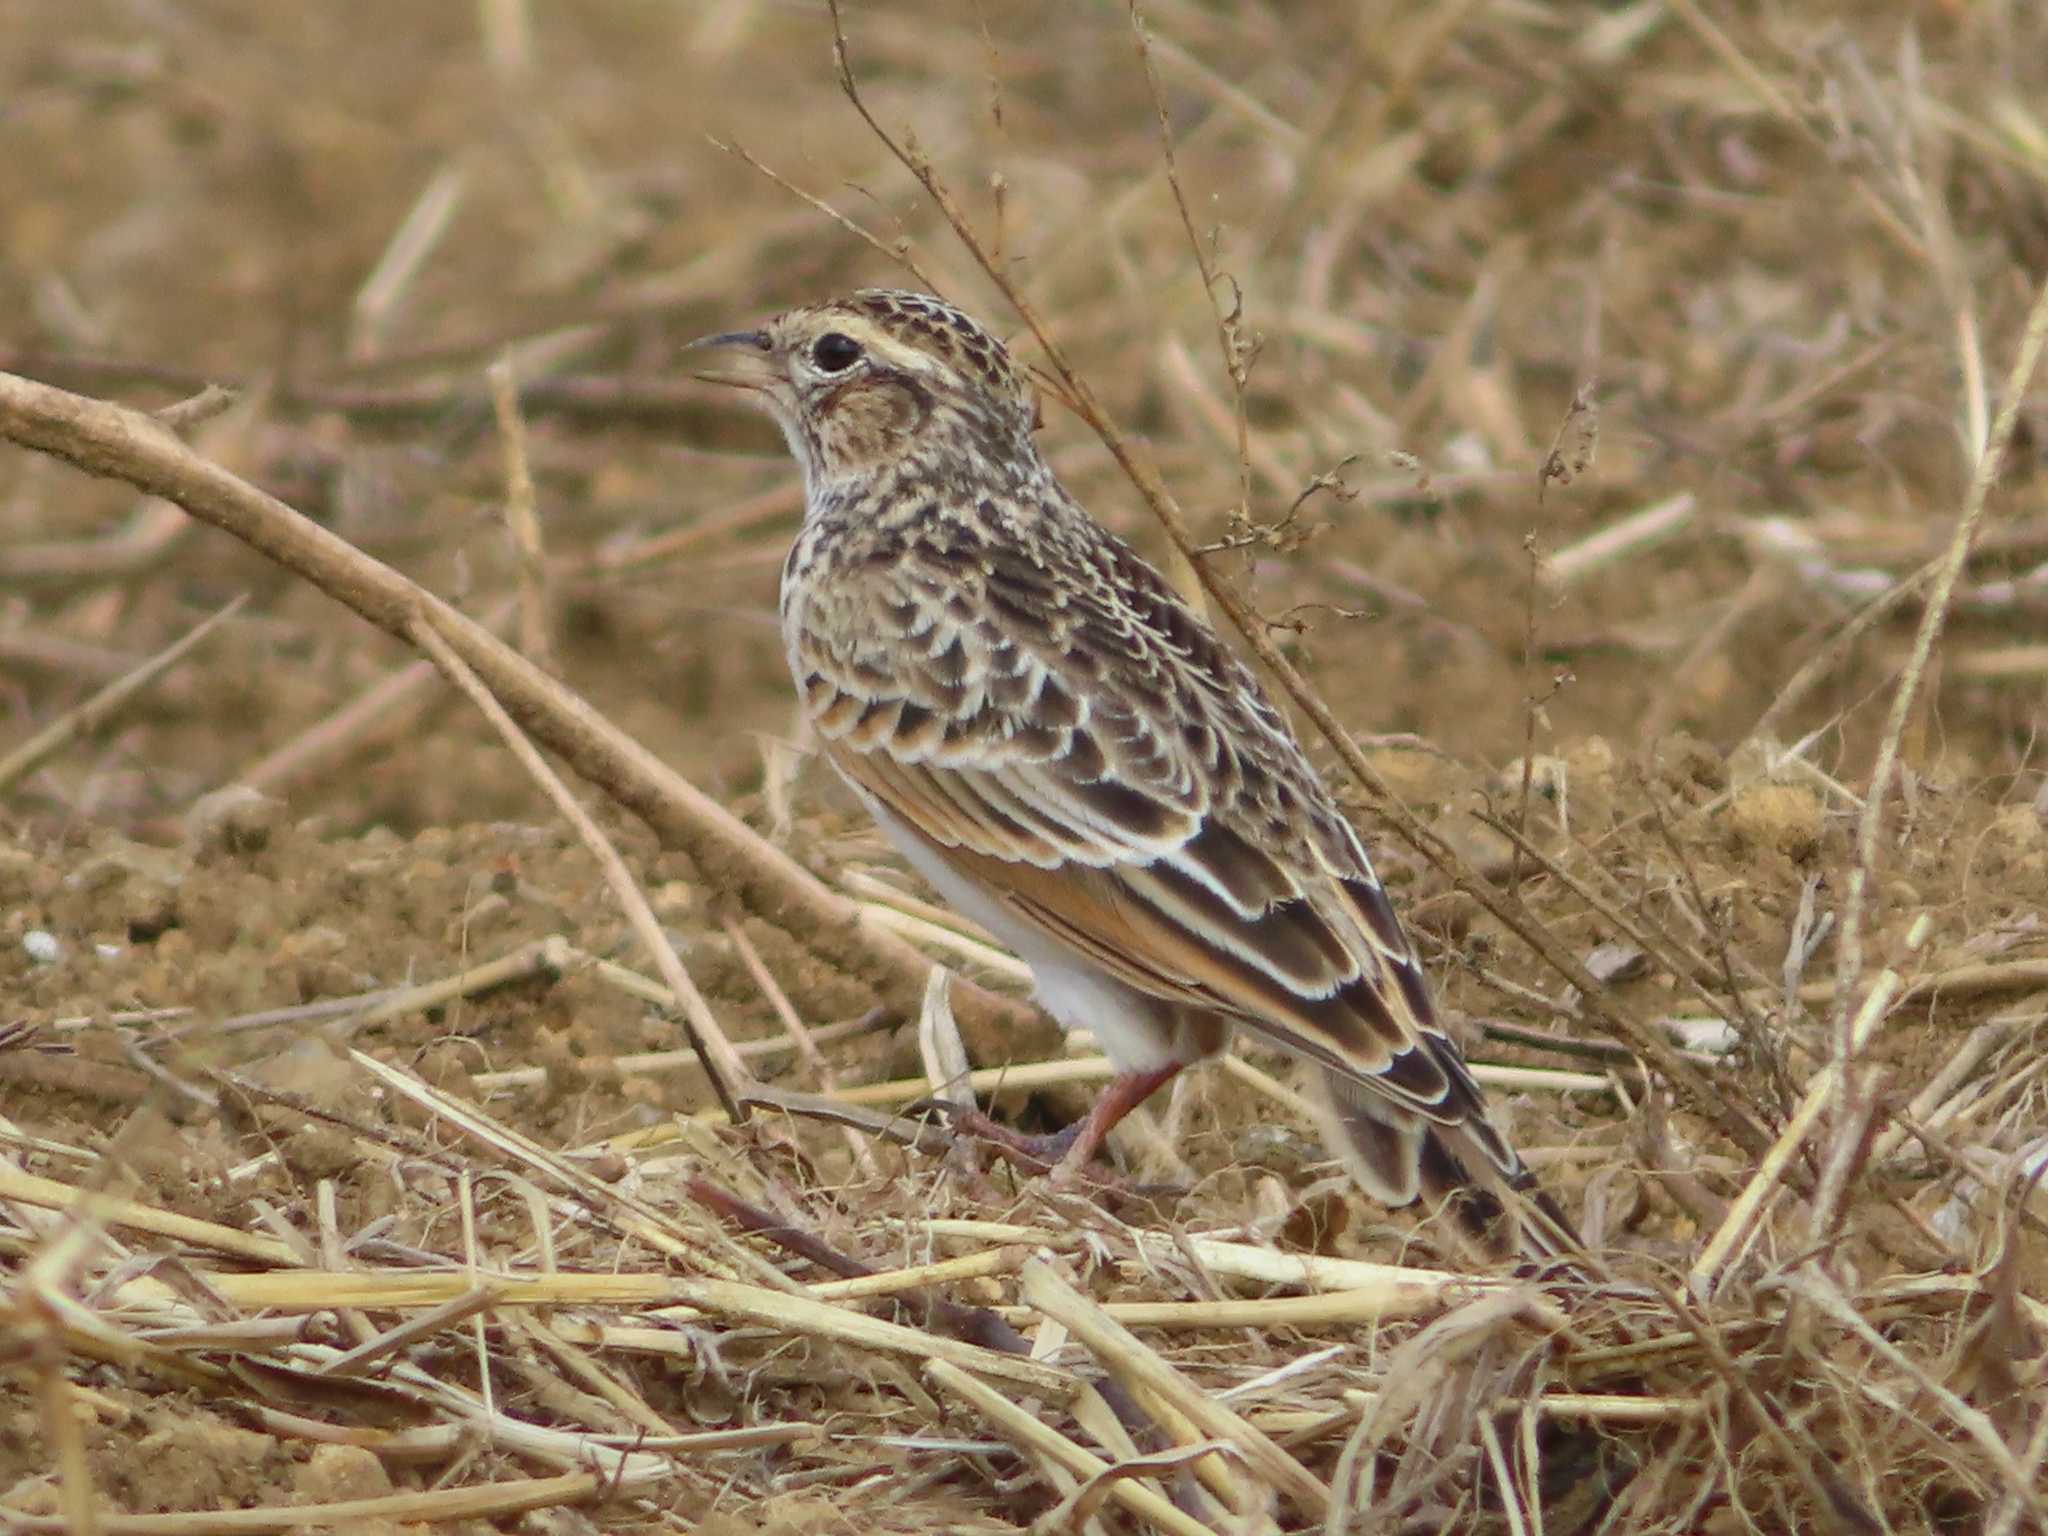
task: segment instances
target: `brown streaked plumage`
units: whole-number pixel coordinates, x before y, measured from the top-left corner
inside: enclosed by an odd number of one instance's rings
[[[1113,1121],[1181,1066],[1217,1051],[1238,1024],[1320,1067],[1342,1147],[1363,1187],[1390,1206],[1457,1193],[1467,1222],[1497,1238],[1508,1222],[1524,1252],[1544,1258],[1577,1246],[1568,1226],[1495,1127],[1457,1048],[1438,1026],[1426,979],[1360,841],[1255,678],[1145,561],[1086,514],[1056,480],[1032,441],[1036,401],[999,342],[950,304],[924,294],[874,290],[780,314],[760,329],[710,338],[692,348],[698,375],[753,390],[779,422],[805,476],[806,515],[782,577],[781,615],[792,676],[826,754],[916,869],[1030,964],[1042,1003],[1065,1027],[1089,1027],[1125,1075],[1075,1135],[1069,1158],[1090,1157]]]

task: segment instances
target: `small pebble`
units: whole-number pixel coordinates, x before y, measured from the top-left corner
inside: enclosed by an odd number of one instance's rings
[[[53,964],[63,956],[63,946],[55,936],[43,930],[31,930],[22,936],[22,945],[32,962],[39,964]]]
[[[1716,1018],[1693,1018],[1673,1017],[1664,1020],[1665,1027],[1689,1050],[1723,1054],[1733,1050],[1740,1044],[1740,1035],[1727,1020]]]
[[[185,817],[186,838],[195,853],[224,852],[242,854],[263,850],[283,824],[285,809],[283,803],[248,785],[232,784],[207,794],[193,803]]]
[[[1285,1176],[1299,1176],[1316,1164],[1327,1160],[1328,1154],[1317,1140],[1292,1127],[1273,1122],[1262,1122],[1248,1128],[1237,1138],[1234,1148],[1234,1160],[1241,1166],[1255,1167]]]
[[[327,1503],[381,1497],[393,1491],[390,1479],[382,1464],[370,1450],[356,1446],[328,1444],[316,1447],[305,1465],[299,1468],[295,1481],[299,1494],[312,1503]]]

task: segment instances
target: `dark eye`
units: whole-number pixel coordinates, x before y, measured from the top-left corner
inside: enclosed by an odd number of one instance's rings
[[[818,338],[812,349],[813,361],[820,370],[829,373],[841,372],[858,361],[863,353],[859,343],[842,333],[830,332]]]

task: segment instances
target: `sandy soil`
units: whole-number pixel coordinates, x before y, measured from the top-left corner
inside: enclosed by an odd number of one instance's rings
[[[1945,547],[2048,247],[2042,23],[2015,6],[1915,6],[1920,76],[1901,71],[1896,7],[1739,25],[1746,74],[1676,7],[1469,8],[1455,25],[1328,4],[1238,15],[1160,5],[1156,57],[1191,207],[1263,343],[1245,396],[1251,516],[1272,523],[1323,472],[1288,532],[1226,559],[1405,803],[1503,881],[1508,845],[1476,813],[1520,816],[1522,757],[1539,757],[1531,829],[1560,873],[1528,872],[1520,894],[1577,956],[1625,939],[1610,911],[1660,940],[1613,988],[1642,1017],[1725,1021],[1739,1048],[1714,1061],[1771,1131],[1828,1052],[1833,941],[1786,970],[1800,915],[1840,913],[1871,764],[1921,603],[1827,649],[1848,616]],[[499,517],[506,478],[482,370],[509,347],[528,384],[527,429],[547,547],[547,639],[566,682],[833,884],[900,873],[792,733],[772,595],[797,503],[773,430],[668,371],[678,341],[900,270],[719,145],[737,145],[915,254],[952,293],[998,317],[992,292],[838,94],[821,12],[751,3],[293,7],[31,0],[0,46],[1,367],[153,409],[221,380],[243,393],[194,435],[205,451],[479,617],[508,628],[517,572]],[[365,1267],[465,1252],[450,1184],[425,1171],[459,1139],[386,1096],[345,1053],[401,1064],[543,1145],[601,1155],[714,1106],[705,1082],[671,1024],[593,963],[649,968],[589,858],[477,716],[394,643],[247,550],[133,491],[0,452],[0,752],[11,748],[240,593],[249,603],[193,656],[0,798],[0,1147],[18,1170],[249,1231],[373,1236]],[[1990,1019],[2009,1030],[2015,1088],[1956,1121],[1942,1150],[1861,1183],[1853,1261],[1866,1276],[1982,1263],[1994,1222],[1953,1159],[2006,1157],[2043,1133],[2041,1088],[2019,1070],[2047,982],[2048,790],[2034,752],[2042,712],[2043,400],[2036,382],[1903,747],[1869,891],[1864,979],[1893,965],[1912,987],[1876,1039],[1883,1124]],[[1121,12],[1072,6],[1051,39],[1028,6],[860,8],[853,32],[878,115],[914,127],[1122,423],[1142,437],[1200,528],[1222,537],[1241,492],[1234,407]],[[348,1500],[421,1489],[466,1466],[293,1432],[230,1390],[72,1349],[75,1404],[97,1507],[134,1513]],[[620,1525],[748,1532],[1021,1528],[1055,1501],[1007,1452],[933,1461],[876,1440],[865,1480],[787,1449],[709,1453],[611,1510]],[[732,1039],[786,1040],[751,949],[851,1085],[923,1071],[902,1001],[830,968],[618,812],[597,807]],[[1755,1161],[1689,1105],[1651,1130],[1632,1075],[1621,1093],[1500,1090],[1515,1135],[1599,1241],[1682,1266]],[[1192,1183],[1185,1222],[1275,1216],[1282,1243],[1389,1260],[1410,1231],[1288,1163],[1271,1102],[1210,1071],[1161,1116],[1184,1163],[1133,1141],[1140,1169]],[[1472,1054],[1492,1064],[1560,1065],[1485,1026],[1596,1036],[1560,979],[1407,847],[1384,854]],[[865,1415],[737,1338],[738,1367],[614,1361],[632,1396],[677,1429]],[[762,1154],[795,1192],[836,1191],[853,1232],[917,1206],[968,1215],[989,1199],[889,1147],[864,1171],[836,1132],[809,1126]],[[0,1379],[0,1509],[56,1511],[58,1457],[26,1343]],[[1901,1528],[1980,1529],[1983,1494],[1930,1450],[1926,1465],[1849,1473]],[[1081,423],[1052,409],[1046,448],[1090,507],[1155,555],[1164,542]],[[570,960],[368,1021],[316,1006],[451,976],[552,939]],[[1598,377],[1598,460],[1539,498],[1537,472],[1579,383]],[[421,1417],[366,1390],[293,1410],[369,1433]],[[63,1224],[8,1205],[0,1259],[17,1282]],[[488,1198],[486,1246],[532,1258],[518,1194]],[[1085,1100],[1075,1090],[995,1100],[1024,1124],[1056,1124]],[[533,1374],[500,1386],[535,1421],[579,1422]],[[451,1328],[424,1363],[474,1385],[475,1361]],[[581,1530],[586,1516],[561,1509],[467,1528]],[[769,1080],[817,1086],[779,1045],[750,1058]],[[1770,714],[1801,665],[1826,654],[1818,685]],[[2048,1246],[2016,1230],[2036,1300]],[[1758,1504],[1744,1519],[1798,1529],[1796,1511]]]

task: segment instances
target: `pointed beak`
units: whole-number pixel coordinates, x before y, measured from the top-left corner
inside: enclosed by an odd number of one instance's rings
[[[779,378],[779,372],[774,366],[771,340],[764,330],[727,332],[702,338],[688,344],[681,352],[682,367],[693,377],[711,382],[755,390],[767,388]]]

